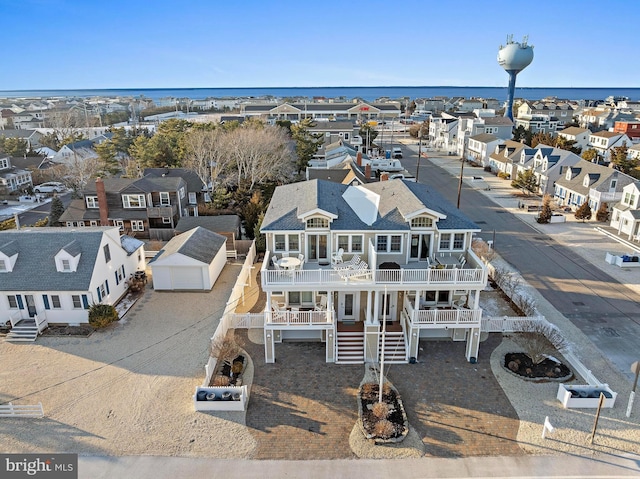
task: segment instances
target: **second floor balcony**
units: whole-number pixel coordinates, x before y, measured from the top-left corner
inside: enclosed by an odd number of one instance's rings
[[[177,205],[160,205],[154,206],[147,207],[147,216],[150,218],[169,218],[177,215]]]

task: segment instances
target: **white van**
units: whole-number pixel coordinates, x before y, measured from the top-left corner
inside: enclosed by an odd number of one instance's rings
[[[403,157],[402,153],[402,149],[399,147],[394,147],[392,150],[392,158],[397,159],[401,158]]]

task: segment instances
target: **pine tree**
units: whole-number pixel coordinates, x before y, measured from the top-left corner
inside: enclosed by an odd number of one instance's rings
[[[512,181],[512,187],[521,189],[525,191],[533,193],[538,189],[538,185],[534,171],[532,169],[528,169],[523,172],[519,171],[516,179]]]
[[[61,215],[64,213],[65,209],[63,204],[61,200],[58,196],[54,196],[51,202],[51,208],[49,218],[49,226],[59,226],[58,221]]]
[[[599,208],[596,213],[596,220],[600,222],[609,222],[609,217],[610,215],[608,209],[608,204],[606,203],[601,203],[600,207]]]
[[[542,208],[538,217],[537,222],[542,224],[546,224],[550,222],[552,214],[551,205],[551,198],[549,194],[544,194]]]
[[[590,220],[592,216],[592,211],[588,203],[588,198],[576,211],[574,215],[576,219],[581,220],[584,222],[586,220]]]

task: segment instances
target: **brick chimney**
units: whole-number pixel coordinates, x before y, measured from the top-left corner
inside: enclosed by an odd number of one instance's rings
[[[356,157],[356,163],[358,166],[362,166],[362,152],[358,151]]]
[[[102,179],[98,177],[96,180],[96,188],[99,208],[100,214],[100,226],[109,226],[108,213],[107,198],[104,184]]]
[[[384,172],[380,174],[380,181],[387,181],[389,178],[389,174],[386,172]]]
[[[369,164],[368,163],[365,167],[365,177],[366,179],[370,179],[371,177],[371,165]]]

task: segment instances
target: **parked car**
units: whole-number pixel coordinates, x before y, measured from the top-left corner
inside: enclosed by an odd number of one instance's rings
[[[34,192],[39,193],[57,193],[65,191],[66,187],[62,183],[56,182],[47,182],[41,184],[34,187]]]
[[[393,150],[392,156],[394,159],[398,159],[403,157],[402,153],[402,149],[399,147],[394,147]]]

